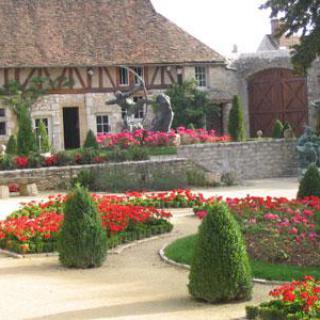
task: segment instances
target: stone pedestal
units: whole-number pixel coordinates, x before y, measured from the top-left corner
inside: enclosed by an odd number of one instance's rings
[[[0,199],[5,199],[9,198],[10,194],[9,187],[4,185],[1,185],[0,188]]]
[[[20,195],[23,196],[37,196],[38,194],[38,189],[36,184],[24,184],[20,185]]]

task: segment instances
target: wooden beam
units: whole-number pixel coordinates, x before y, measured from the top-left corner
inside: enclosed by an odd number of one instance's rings
[[[22,85],[22,89],[23,88],[25,89],[28,83],[33,76],[35,74],[36,70],[34,67],[33,70],[32,68],[28,76]]]
[[[92,88],[92,74],[91,76],[90,71],[93,69],[91,68],[87,68],[86,73],[87,71],[87,87],[88,89]]]
[[[164,86],[165,84],[165,69],[163,68],[166,68],[162,66],[161,69],[161,85]]]
[[[117,88],[116,87],[116,85],[113,79],[112,78],[108,68],[106,67],[103,68],[103,69],[105,72],[108,78],[112,85],[113,89]],[[116,74],[117,72],[117,67],[116,69]]]
[[[101,67],[99,67],[98,70],[99,87],[100,89],[103,88],[103,71]]]
[[[9,69],[5,68],[4,71],[4,84],[7,85],[9,81]]]
[[[153,86],[158,75],[159,71],[160,68],[158,67],[156,67],[155,71],[152,77],[152,79],[150,85]]]
[[[82,88],[85,89],[86,87],[86,85],[82,77],[78,68],[74,68],[74,73],[75,71],[76,76],[78,79],[80,83]]]
[[[15,68],[14,72],[15,76],[15,80],[19,82],[20,82],[20,68]]]
[[[176,81],[173,76],[171,72],[171,71],[166,68],[166,72],[168,75],[170,79],[171,83],[172,84],[176,83]]]

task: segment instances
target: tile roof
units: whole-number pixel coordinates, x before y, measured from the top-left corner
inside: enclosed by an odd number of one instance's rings
[[[85,65],[89,66],[104,65],[138,64],[185,63],[224,62],[225,58],[181,29],[175,24],[156,12],[150,0],[0,0],[0,67],[27,66],[76,66]]]

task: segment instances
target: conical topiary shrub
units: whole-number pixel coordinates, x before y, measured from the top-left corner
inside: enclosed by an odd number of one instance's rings
[[[229,115],[228,130],[231,137],[233,141],[242,141],[246,139],[246,134],[245,129],[244,118],[239,96],[234,96],[231,110]]]
[[[15,135],[11,135],[7,143],[6,148],[6,153],[9,155],[16,155],[17,153],[17,141]]]
[[[316,165],[315,164],[311,164],[308,168],[305,174],[300,183],[297,198],[302,198],[310,196],[315,196],[320,197],[320,174],[318,169]]]
[[[277,120],[276,120],[274,125],[272,137],[275,139],[279,139],[283,138],[284,127],[281,121],[279,119]]]
[[[38,136],[36,137],[39,151],[42,153],[45,153],[50,151],[50,142],[47,130],[43,120],[40,120],[39,125],[38,132]]]
[[[99,146],[95,136],[92,130],[89,130],[87,134],[85,142],[83,146],[85,148],[91,148],[98,149]]]
[[[102,227],[100,217],[95,204],[87,190],[78,185],[69,193],[65,206],[64,213],[64,221],[59,239],[58,245],[59,257],[62,264],[67,267],[80,268],[92,268],[101,266],[106,257],[107,250],[106,233]]]
[[[216,303],[250,299],[252,290],[252,279],[251,270],[247,253],[239,226],[231,214],[228,208],[225,204],[217,203],[207,208],[209,212],[199,228],[199,232],[191,267],[189,287],[189,291],[192,296],[210,303]]]
[[[18,118],[18,122],[19,128],[17,138],[17,152],[19,155],[28,156],[31,152],[35,152],[37,149],[36,144],[35,137],[32,126],[32,122],[28,108],[24,106],[21,106]]]

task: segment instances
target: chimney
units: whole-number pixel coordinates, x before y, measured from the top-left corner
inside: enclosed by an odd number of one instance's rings
[[[277,32],[280,26],[280,20],[278,19],[272,19],[271,22],[271,35],[275,35]]]

